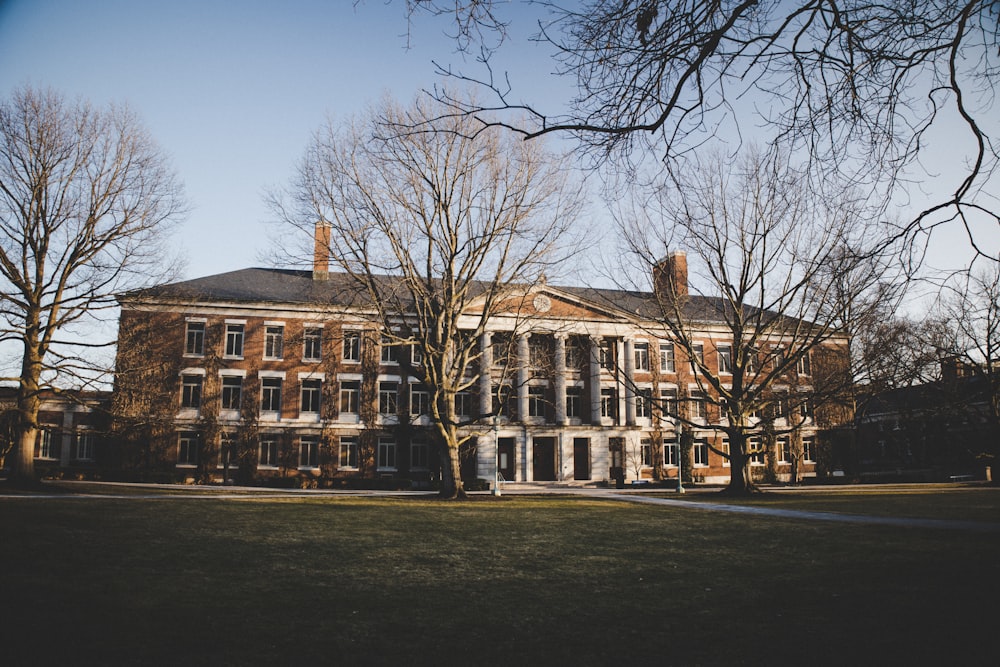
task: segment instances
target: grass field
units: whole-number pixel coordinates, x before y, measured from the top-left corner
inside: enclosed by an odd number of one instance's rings
[[[464,503],[406,499],[258,499],[248,496],[239,499],[131,498],[0,499],[0,613],[3,635],[0,665],[286,665],[484,665],[951,664],[993,664],[1000,594],[1000,534],[823,523],[561,497],[482,498]],[[968,492],[979,513],[997,509],[1000,493],[993,489]],[[942,507],[941,496],[914,500],[909,506]],[[872,497],[858,497],[853,508],[872,507]],[[964,518],[957,495],[946,502]],[[840,511],[851,511],[851,502],[840,497]]]

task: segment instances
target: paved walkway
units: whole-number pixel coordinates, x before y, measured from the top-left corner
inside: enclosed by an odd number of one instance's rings
[[[531,486],[525,485],[514,485],[502,491],[502,495],[571,495],[603,500],[680,507],[697,510],[724,512],[793,519],[872,525],[996,533],[1000,533],[1000,522],[991,522],[890,517],[804,510],[796,510],[711,502],[704,502],[655,496],[641,492],[582,486],[558,485]],[[224,499],[235,500],[287,498],[291,496],[314,497],[425,497],[431,494],[425,491],[342,490],[322,489],[285,489],[279,490],[256,487],[232,487],[192,486],[102,482],[79,482],[91,486],[98,485],[109,488],[109,493],[38,493],[0,494],[0,499],[132,499],[155,500],[194,499]],[[63,481],[59,483],[64,488],[76,483]],[[134,493],[135,489],[145,489],[148,493]],[[485,495],[490,492],[477,492],[472,495]]]

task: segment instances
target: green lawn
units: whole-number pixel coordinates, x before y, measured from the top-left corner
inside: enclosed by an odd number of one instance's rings
[[[464,503],[406,499],[253,499],[0,499],[0,617],[3,623],[0,665],[265,665],[304,664],[566,665],[865,664],[992,664],[1000,594],[1000,534],[818,523],[562,497],[479,499]]]

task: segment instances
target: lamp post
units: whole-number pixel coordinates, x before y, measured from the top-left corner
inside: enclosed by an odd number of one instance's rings
[[[494,414],[493,417],[493,424],[494,446],[495,451],[494,460],[494,482],[492,491],[492,495],[497,496],[501,496],[501,492],[499,484],[500,473],[499,466],[499,451],[498,428],[498,415]]]
[[[683,468],[682,466],[683,460],[681,444],[682,434],[682,425],[680,420],[678,417],[675,422],[676,432],[676,444],[677,466],[677,492],[682,494],[685,493],[682,480],[683,474]]]

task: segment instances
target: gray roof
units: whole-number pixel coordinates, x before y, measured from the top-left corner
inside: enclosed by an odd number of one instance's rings
[[[294,304],[310,304],[349,307],[363,305],[367,296],[347,274],[331,272],[327,280],[314,280],[312,271],[268,268],[248,268],[129,292],[118,297],[121,302],[161,301],[185,303],[198,302],[218,302]],[[551,290],[562,293],[624,317],[658,320],[664,313],[652,292],[577,287],[550,286]],[[692,321],[721,322],[728,302],[721,298],[692,295],[686,305],[687,317]],[[385,277],[388,286],[395,282],[391,277]]]

